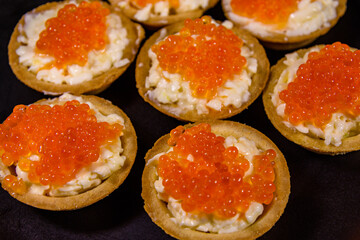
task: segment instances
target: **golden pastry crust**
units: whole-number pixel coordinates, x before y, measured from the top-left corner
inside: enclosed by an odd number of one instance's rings
[[[252,34],[260,40],[265,47],[277,50],[289,50],[299,48],[307,45],[314,41],[317,38],[327,33],[338,21],[344,14],[346,10],[346,4],[347,0],[338,0],[339,4],[336,8],[336,17],[328,22],[324,27],[324,25],[319,29],[310,33],[305,35],[289,36],[285,34],[279,33],[274,33],[268,36],[261,36],[253,31]],[[228,19],[232,18],[229,16],[230,12],[227,7],[225,7],[226,2],[230,0],[222,0],[222,7],[225,15]]]
[[[158,154],[168,151],[169,147],[167,144],[170,134],[161,137],[147,153],[145,157],[146,165],[143,173],[142,182],[142,197],[144,200],[144,207],[154,223],[161,227],[165,232],[174,237],[179,239],[226,240],[247,240],[254,239],[261,236],[271,228],[281,216],[286,206],[290,192],[290,176],[285,158],[273,142],[261,133],[250,127],[236,122],[216,120],[218,121],[210,121],[212,132],[223,137],[232,136],[236,138],[245,137],[252,141],[256,142],[257,147],[263,150],[270,148],[276,150],[275,167],[275,179],[274,183],[276,187],[273,201],[268,205],[264,207],[264,212],[253,224],[242,230],[235,232],[222,234],[201,232],[180,226],[170,220],[171,214],[167,208],[166,203],[160,200],[157,196],[158,194],[153,184],[157,179],[157,170],[158,160],[148,161]],[[189,124],[184,127],[188,128],[198,123],[193,124]]]
[[[183,121],[193,121],[191,122],[228,118],[237,114],[244,110],[260,95],[266,84],[269,74],[269,62],[264,49],[259,43],[256,38],[253,37],[246,31],[234,26],[231,30],[243,40],[244,44],[252,50],[257,61],[257,71],[252,78],[251,84],[249,87],[250,96],[247,102],[245,102],[238,108],[231,105],[226,107],[222,106],[221,110],[217,111],[209,108],[209,114],[198,114],[196,110],[190,111],[177,115],[168,110],[167,108],[171,108],[176,106],[176,104],[164,104],[152,101],[146,94],[152,88],[147,88],[145,85],[146,79],[152,64],[151,60],[148,55],[149,48],[158,41],[168,36],[179,32],[184,27],[184,23],[182,22],[165,27],[154,34],[145,42],[140,51],[137,59],[135,73],[136,83],[139,93],[145,101],[161,112],[167,115]],[[164,36],[162,34],[166,32]]]
[[[8,48],[9,63],[14,73],[18,79],[31,88],[48,95],[59,95],[63,93],[81,94],[85,93],[90,94],[97,94],[109,87],[128,67],[134,59],[144,35],[144,30],[140,25],[132,22],[120,12],[112,9],[109,4],[101,1],[101,4],[105,7],[111,9],[111,12],[116,14],[120,17],[123,27],[125,27],[127,32],[127,38],[129,39],[129,43],[123,51],[123,59],[128,59],[130,62],[123,66],[117,68],[113,66],[108,70],[100,75],[94,76],[91,80],[76,84],[57,84],[37,79],[35,74],[29,71],[28,68],[19,62],[19,57],[16,53],[16,51],[22,44],[16,40],[20,34],[19,27],[25,24],[25,14],[20,20],[12,33]],[[56,6],[60,3],[56,2],[50,2],[36,8],[31,12],[38,13],[57,7]]]
[[[16,194],[12,194],[13,197],[26,204],[37,208],[56,211],[67,210],[73,210],[85,207],[94,203],[106,197],[120,186],[124,182],[130,171],[135,160],[137,149],[137,139],[135,130],[130,120],[123,111],[109,101],[99,97],[90,95],[82,95],[82,97],[85,102],[90,102],[104,115],[116,114],[120,116],[124,119],[124,124],[123,135],[120,137],[123,150],[121,155],[126,157],[126,159],[123,166],[112,174],[99,185],[82,193],[76,195],[63,197],[55,197],[33,194],[28,192],[23,195]],[[42,99],[34,104],[54,104],[62,103],[58,100],[52,100]]]
[[[286,56],[278,61],[276,65],[272,66],[271,69],[270,76],[268,84],[265,89],[263,95],[263,101],[266,113],[268,117],[276,129],[285,137],[289,140],[309,150],[317,153],[334,155],[346,153],[352,151],[360,150],[360,134],[343,139],[341,146],[327,145],[325,144],[324,140],[310,134],[305,134],[298,131],[290,128],[286,126],[283,122],[283,118],[277,114],[276,108],[273,103],[271,99],[276,85],[282,73],[288,66],[284,63]],[[310,48],[306,49],[301,49],[296,51],[299,57],[303,57],[309,50]],[[323,45],[319,45],[316,47],[322,48],[325,46]]]
[[[205,11],[213,7],[217,4],[219,0],[209,0],[208,6],[204,9],[198,9],[186,12],[177,13],[175,14],[171,14],[168,16],[151,16],[148,20],[140,21],[139,20],[135,18],[136,13],[140,10],[130,4],[126,4],[126,5],[121,11],[128,17],[134,21],[138,22],[145,26],[146,28],[151,29],[155,29],[178,22],[182,21],[189,18],[192,19],[198,18],[198,17],[202,16]],[[122,0],[109,0],[112,5],[116,8],[118,8],[120,2],[124,1]]]

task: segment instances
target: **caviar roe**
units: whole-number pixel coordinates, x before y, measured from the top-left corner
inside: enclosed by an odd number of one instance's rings
[[[151,48],[153,52],[157,55],[161,69],[170,73],[177,73],[182,75],[183,79],[189,82],[190,88],[194,97],[211,99],[216,96],[218,87],[223,86],[227,80],[231,80],[235,74],[240,74],[246,63],[246,59],[241,54],[242,40],[230,30],[221,25],[217,26],[211,22],[211,17],[205,16],[200,19],[192,20],[189,19],[185,20],[185,25],[180,31],[179,35],[171,35]]]
[[[48,105],[31,105],[29,106],[19,105],[15,107],[12,114],[0,126],[0,154],[3,164],[7,166],[18,166],[22,171],[27,172],[29,181],[36,184],[49,185],[53,187],[57,187],[62,186],[66,183],[75,178],[77,173],[83,168],[98,160],[100,152],[100,147],[105,144],[110,143],[119,137],[123,128],[119,123],[111,124],[104,122],[97,122],[95,112],[86,104],[80,104],[77,100],[67,102],[63,105],[56,105],[52,107]],[[11,192],[19,193],[23,193],[27,190],[22,179],[17,180],[17,176],[9,175],[2,181],[2,185]]]
[[[54,58],[55,60],[46,65],[45,68],[55,67],[59,69],[64,68],[69,65],[75,64],[83,66],[87,63],[88,57],[88,53],[93,50],[104,50],[108,40],[106,33],[107,28],[106,23],[106,17],[110,12],[107,8],[103,7],[100,2],[87,2],[83,1],[77,6],[74,4],[68,4],[58,11],[58,13],[56,17],[48,19],[45,24],[46,29],[40,33],[39,39],[36,43],[36,52],[40,54],[45,54]]]
[[[143,8],[147,6],[145,5],[151,4],[155,5],[157,3],[161,1],[162,2],[169,2],[169,6],[172,8],[176,8],[175,9],[179,7],[179,0],[129,0],[141,8]]]
[[[181,201],[182,208],[185,212],[212,214],[220,218],[229,218],[234,216],[239,213],[241,217],[244,214],[252,202],[256,202],[264,204],[270,204],[272,200],[275,189],[274,181],[275,177],[274,166],[274,159],[277,153],[272,149],[266,150],[263,154],[254,156],[252,161],[253,165],[253,170],[250,175],[244,176],[250,165],[249,161],[242,155],[240,154],[235,146],[224,147],[224,137],[218,136],[211,132],[211,125],[203,123],[185,130],[181,125],[171,131],[168,145],[173,146],[173,150],[159,157],[158,174],[163,180],[165,195]],[[193,158],[188,159],[190,153]]]
[[[357,50],[353,52],[348,45],[337,42],[331,45],[327,45],[318,52],[313,52],[309,54],[306,63],[302,64],[297,71],[295,80],[287,85],[288,88],[279,93],[279,98],[286,103],[285,114],[286,119],[295,126],[301,123],[310,124],[322,128],[330,121],[333,113],[341,113],[350,118],[356,118],[360,113],[360,51]]]
[[[289,17],[291,13],[295,12],[298,8],[298,4],[301,0],[250,0],[231,0],[230,4],[233,12],[237,15],[253,19],[258,22],[261,22],[265,24],[272,24],[278,26],[278,28],[282,28],[286,26]]]
[[[26,193],[27,189],[26,185],[22,179],[18,179],[16,176],[12,175],[8,175],[3,179],[2,183],[2,187],[6,190],[12,194],[18,194],[22,195],[22,194]]]

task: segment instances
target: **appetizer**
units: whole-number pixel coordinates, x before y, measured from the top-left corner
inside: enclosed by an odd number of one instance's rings
[[[337,22],[341,16],[345,13],[346,7],[346,0],[279,0],[275,1],[271,0],[222,0],[222,6],[225,13],[226,17],[250,32],[259,39],[267,47],[280,50],[295,49],[306,45],[312,42],[318,37],[327,33]]]
[[[188,18],[194,19],[200,17],[207,9],[211,8],[216,5],[219,0],[110,0],[110,3],[114,6],[120,8],[124,14],[133,20],[138,22],[142,24],[148,28],[157,28],[172,24],[176,22],[183,21]]]
[[[263,100],[266,112],[273,125],[288,139],[308,149],[319,153],[330,154],[340,154],[360,149],[359,123],[360,119],[359,85],[360,67],[360,51],[351,48],[347,45],[337,42],[330,45],[319,45],[307,49],[303,49],[287,55],[271,68],[271,76],[263,95]]]
[[[124,112],[106,100],[95,96],[74,96],[67,93],[58,98],[46,100],[41,100],[28,106],[22,105],[15,106],[13,113],[0,125],[0,178],[2,186],[7,191],[15,198],[24,203],[38,208],[50,210],[70,210],[85,207],[102,199],[118,188],[128,175],[134,162],[137,149],[136,133],[129,119]]]
[[[281,216],[287,203],[290,192],[290,177],[285,159],[274,143],[261,133],[250,127],[236,122],[215,120],[210,122],[201,122],[178,127],[159,139],[145,157],[146,163],[142,179],[142,196],[144,200],[144,207],[154,223],[161,227],[168,234],[178,239],[202,239],[209,240],[216,239],[220,240],[235,239],[254,239],[262,235],[270,229]]]
[[[134,59],[141,41],[144,36],[144,31],[140,25],[134,23],[117,11],[111,10],[110,5],[101,1],[66,1],[64,2],[53,2],[42,5],[24,15],[16,26],[10,40],[8,50],[10,66],[18,79],[30,87],[45,94],[52,95],[59,95],[66,92],[75,94],[90,93],[95,94],[104,90],[123,73]]]
[[[186,121],[198,121],[210,119],[222,119],[238,114],[249,106],[260,94],[266,84],[269,72],[269,63],[265,51],[255,38],[243,30],[236,27],[229,21],[220,24],[207,15],[195,20],[188,19],[183,22],[166,27],[158,31],[147,40],[141,49],[137,60],[135,74],[138,90],[144,100],[160,111],[172,117]]]

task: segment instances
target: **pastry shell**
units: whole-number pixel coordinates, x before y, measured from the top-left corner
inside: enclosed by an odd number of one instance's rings
[[[149,73],[149,69],[151,68],[151,60],[148,55],[148,52],[152,45],[163,39],[167,36],[177,33],[184,27],[184,22],[180,22],[166,27],[153,34],[144,44],[141,49],[137,58],[135,71],[136,85],[141,96],[145,101],[164,114],[183,121],[192,121],[192,122],[209,120],[222,119],[228,118],[237,114],[244,110],[260,95],[266,84],[269,74],[269,62],[264,49],[257,40],[246,31],[234,26],[231,30],[243,40],[244,44],[252,50],[257,61],[257,72],[253,75],[251,84],[249,88],[250,95],[249,99],[238,108],[231,105],[226,107],[222,106],[221,110],[217,111],[209,108],[209,114],[198,114],[196,110],[185,112],[177,115],[166,108],[171,108],[176,106],[176,104],[164,104],[150,100],[146,93],[152,88],[147,88],[145,85],[146,79]]]
[[[270,48],[276,50],[290,50],[302,47],[307,45],[311,43],[321,36],[326,34],[338,21],[344,14],[346,10],[346,4],[347,0],[338,0],[338,5],[336,8],[336,17],[328,22],[325,26],[323,24],[321,28],[308,34],[303,35],[289,36],[285,34],[281,33],[274,33],[268,36],[262,36],[254,32],[251,32],[254,36],[258,38],[265,47]],[[229,15],[231,10],[227,7],[225,2],[229,2],[229,0],[222,0],[222,7],[225,15],[228,19],[232,19]]]
[[[128,17],[134,21],[141,23],[145,27],[148,29],[155,29],[178,22],[183,21],[188,18],[193,19],[197,18],[203,15],[204,12],[209,9],[213,7],[217,4],[219,0],[209,0],[209,2],[206,8],[204,9],[199,9],[173,14],[168,15],[170,16],[152,16],[148,19],[143,21],[139,21],[139,20],[135,18],[136,13],[140,10],[130,4],[126,4],[126,5],[123,9],[122,7],[122,12]],[[116,8],[121,8],[117,5],[124,0],[109,0],[112,5]]]
[[[134,59],[143,38],[145,34],[143,28],[138,24],[132,22],[120,12],[113,9],[106,2],[100,1],[103,6],[111,10],[111,12],[116,14],[120,17],[123,27],[125,27],[127,31],[127,38],[129,39],[129,43],[123,51],[123,59],[129,59],[129,63],[123,66],[117,68],[113,66],[105,72],[99,75],[95,76],[90,80],[76,84],[67,84],[65,83],[59,84],[37,79],[35,74],[29,71],[28,68],[19,62],[19,57],[15,51],[21,46],[21,43],[16,40],[20,34],[19,27],[25,24],[25,16],[24,14],[15,27],[8,46],[9,63],[14,73],[20,81],[31,88],[48,95],[59,95],[63,93],[81,94],[85,93],[90,94],[97,94],[101,92],[111,85],[120,75],[124,73]],[[36,8],[31,12],[38,13],[57,7],[58,2],[50,2]]]
[[[342,140],[342,144],[340,146],[328,145],[325,144],[324,140],[310,134],[305,134],[298,131],[290,128],[286,126],[283,122],[283,118],[277,114],[276,108],[272,102],[271,98],[275,87],[282,73],[288,66],[284,63],[286,56],[278,61],[276,65],[272,66],[271,69],[270,76],[268,84],[265,89],[263,95],[263,102],[266,113],[268,117],[276,129],[285,137],[289,140],[311,151],[322,154],[326,154],[333,155],[342,154],[353,151],[360,150],[360,134],[353,136],[348,137]],[[301,49],[296,51],[299,57],[303,57],[310,49]],[[317,45],[319,47],[323,49],[324,45]],[[356,49],[352,49],[353,51]]]
[[[168,151],[170,147],[166,144],[171,134],[166,134],[156,141],[152,149],[148,151],[145,157],[146,164],[142,178],[142,197],[144,200],[144,208],[153,221],[168,234],[178,239],[191,240],[191,239],[214,240],[248,240],[258,238],[270,229],[277,221],[283,213],[287,203],[290,192],[290,176],[285,158],[281,152],[273,142],[260,132],[246,125],[231,121],[218,120],[208,122],[211,126],[214,133],[223,137],[232,136],[236,138],[245,137],[252,141],[256,142],[256,146],[261,149],[265,150],[270,148],[275,150],[277,155],[275,159],[275,179],[274,183],[276,187],[273,201],[268,205],[264,207],[264,211],[254,223],[246,228],[237,232],[220,234],[216,233],[207,233],[179,226],[171,220],[171,213],[167,208],[166,203],[158,198],[158,194],[153,184],[157,179],[157,170],[158,160],[148,161],[158,154]],[[189,128],[199,123],[185,125],[185,128]]]
[[[124,151],[120,154],[126,157],[126,159],[123,166],[112,174],[99,185],[91,189],[77,195],[61,197],[56,197],[34,194],[28,192],[22,195],[14,193],[11,195],[18,200],[26,204],[37,208],[56,211],[69,210],[73,210],[82,208],[92,204],[106,197],[120,186],[124,182],[130,171],[135,160],[137,149],[137,137],[133,126],[127,115],[120,109],[109,101],[99,97],[90,95],[82,95],[82,97],[85,102],[90,102],[104,115],[116,114],[120,116],[124,119],[124,124],[123,135],[120,137],[123,150]],[[36,102],[35,104],[55,104],[60,103],[58,99],[52,100],[43,99]]]

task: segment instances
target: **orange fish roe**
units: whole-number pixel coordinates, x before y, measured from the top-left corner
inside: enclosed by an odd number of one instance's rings
[[[85,65],[88,59],[88,53],[93,50],[101,50],[105,48],[107,40],[106,29],[106,16],[111,12],[106,8],[102,7],[101,2],[93,2],[89,3],[84,1],[77,6],[74,4],[68,4],[58,11],[57,17],[49,19],[45,22],[46,29],[40,33],[40,37],[36,44],[36,52],[40,54],[45,54],[55,58],[53,62],[49,63],[45,68],[55,67],[59,69],[64,68],[69,65],[76,64],[81,66]]]
[[[17,177],[13,175],[8,175],[3,179],[2,183],[2,187],[6,190],[12,194],[18,194],[22,195],[22,194],[26,193],[27,188],[26,185],[22,179],[17,179]]]
[[[159,157],[158,174],[163,180],[165,194],[181,201],[182,209],[187,212],[213,214],[218,217],[223,218],[229,218],[234,216],[238,213],[241,215],[245,213],[251,202],[256,202],[266,204],[270,204],[272,200],[275,189],[274,181],[275,177],[274,166],[275,151],[271,149],[267,150],[261,155],[254,156],[253,161],[253,170],[250,175],[244,176],[245,172],[249,169],[250,165],[249,161],[239,153],[237,148],[233,146],[224,148],[224,137],[218,136],[211,132],[211,125],[203,123],[186,130],[181,126],[172,130],[170,134],[169,145],[174,145],[173,150]],[[187,159],[190,153],[193,159]]]
[[[231,0],[230,4],[233,12],[238,15],[241,16],[253,19],[256,21],[261,22],[265,24],[276,24],[280,28],[285,27],[289,17],[291,13],[295,12],[298,8],[298,4],[300,0],[250,0],[252,1],[246,0]]]
[[[52,107],[48,105],[31,105],[29,106],[19,105],[15,107],[13,112],[0,126],[0,150],[2,162],[7,166],[17,165],[23,171],[28,173],[28,177],[31,182],[36,184],[49,185],[56,187],[61,186],[75,178],[77,173],[83,168],[96,161],[99,157],[101,146],[114,140],[119,137],[122,130],[122,126],[116,123],[111,125],[105,122],[97,122],[94,112],[87,104],[80,104],[78,101],[74,100],[65,103],[64,105],[56,105]],[[10,175],[5,178],[2,183],[6,188],[11,189],[15,192],[23,192],[22,179],[17,181],[15,176]]]
[[[161,1],[162,2],[169,2],[170,7],[174,8],[178,8],[179,6],[179,0],[129,0],[134,3],[138,6],[142,8],[149,4],[153,4],[153,5]]]
[[[360,50],[352,51],[348,45],[337,42],[331,45],[327,45],[318,52],[309,53],[307,62],[301,65],[297,71],[297,75],[293,82],[289,83],[286,89],[279,93],[280,99],[286,103],[285,114],[288,121],[294,125],[302,123],[309,124],[322,128],[330,121],[333,113],[341,113],[351,118],[359,117],[360,111]]]
[[[190,88],[195,97],[211,99],[216,96],[218,87],[223,86],[226,81],[232,79],[235,74],[240,74],[247,60],[241,54],[242,40],[231,31],[223,26],[216,26],[211,20],[210,16],[205,16],[200,19],[193,20],[187,19],[184,26],[179,35],[172,35],[152,47],[152,51],[156,54],[161,69],[170,73],[177,73],[183,76],[184,80],[189,81]]]

